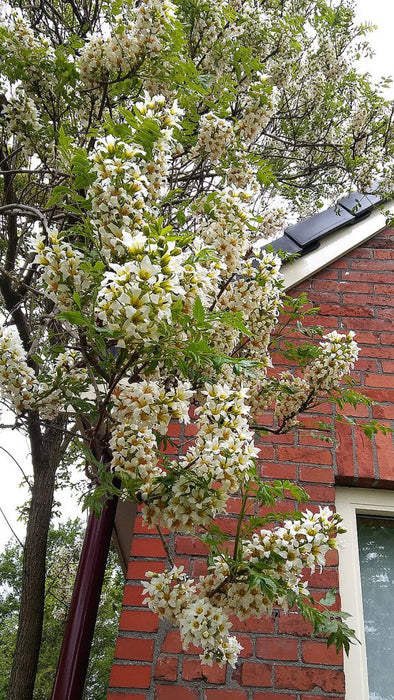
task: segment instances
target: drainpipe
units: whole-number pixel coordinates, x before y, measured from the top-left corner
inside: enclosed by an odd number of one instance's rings
[[[115,518],[118,498],[114,497],[107,502],[98,519],[92,512],[89,517],[75,582],[60,655],[52,693],[51,700],[81,700],[83,693],[92,641],[108,555]]]

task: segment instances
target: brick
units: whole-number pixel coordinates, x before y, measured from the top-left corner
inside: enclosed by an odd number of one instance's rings
[[[311,664],[330,665],[334,666],[336,665],[343,666],[343,654],[341,653],[337,654],[335,648],[332,646],[328,648],[325,642],[317,641],[306,641],[302,643],[302,660],[306,663]]]
[[[298,613],[289,612],[288,614],[281,614],[279,618],[279,633],[288,635],[307,636],[311,637],[312,631],[312,627],[310,623],[304,621]]]
[[[232,623],[232,629],[237,632],[255,632],[263,634],[266,633],[271,634],[274,630],[274,619],[271,617],[263,617],[259,619],[253,617],[246,620],[240,620],[233,616],[230,619]]]
[[[123,630],[136,631],[153,632],[158,629],[158,614],[149,611],[123,610],[120,617],[119,629]]]
[[[275,458],[275,450],[273,446],[269,444],[263,443],[260,447],[258,458],[264,460],[274,460]]]
[[[151,535],[156,533],[156,530],[149,527],[143,521],[141,516],[137,516],[134,524],[134,528],[133,530],[134,534],[146,534]]]
[[[178,630],[172,630],[167,633],[162,645],[162,652],[173,653],[179,654],[182,650],[182,646],[180,638],[180,634]]]
[[[393,458],[394,454],[393,443],[393,435],[389,433],[385,435],[379,432],[375,437],[376,451],[377,455],[379,476],[382,479],[394,480],[394,462]]]
[[[376,388],[376,389],[365,387],[363,390],[363,394],[364,394],[375,401],[381,402],[383,403],[387,402],[394,403],[394,391],[389,388],[381,389]]]
[[[201,664],[200,660],[194,659],[186,659],[183,661],[182,678],[187,681],[204,680],[210,683],[224,684],[225,680],[226,674],[226,667],[220,668],[216,663],[211,667]]]
[[[330,267],[327,267],[322,270],[316,274],[316,276],[311,280],[323,280],[334,279],[338,279],[338,272]]]
[[[272,687],[272,666],[260,663],[244,662],[241,669],[241,684],[245,686],[260,687]]]
[[[178,665],[178,657],[169,657],[161,656],[158,660],[156,666],[154,674],[154,678],[157,679],[170,681],[174,681],[177,679]]]
[[[370,282],[375,283],[378,279],[384,282],[389,284],[394,282],[394,274],[386,269],[380,269],[378,275],[375,270],[371,272],[367,271],[360,271],[356,272],[351,270],[345,272],[345,279],[350,282],[360,283],[361,282]],[[380,266],[383,268],[385,266]]]
[[[237,634],[237,641],[241,644],[242,648],[240,655],[241,657],[250,658],[253,654],[253,638],[249,635],[245,635]]]
[[[365,386],[378,387],[385,388],[383,387],[394,388],[394,376],[390,374],[391,375],[379,374],[368,374],[365,378]]]
[[[359,246],[352,251],[348,252],[346,256],[347,259],[371,259],[372,257],[372,253],[370,249],[362,246]]]
[[[394,260],[394,251],[387,248],[383,249],[374,251],[374,256],[375,260]]]
[[[146,693],[142,694],[140,693],[136,694],[124,693],[110,692],[107,696],[106,700],[146,700]]]
[[[345,316],[353,318],[355,317],[368,318],[374,318],[374,308],[371,306],[367,306],[362,303],[358,305],[352,305],[347,306],[343,304],[338,305],[334,304],[321,304],[319,312],[321,316],[330,316],[341,317]]]
[[[166,557],[166,553],[162,543],[160,539],[156,537],[133,537],[131,549],[131,556],[138,557],[156,557],[161,558]]]
[[[311,484],[307,486],[306,490],[309,496],[310,496],[310,500],[319,503],[333,503],[335,499],[335,490],[333,486],[327,485],[321,485]]]
[[[312,467],[302,466],[300,469],[300,480],[303,482],[316,482],[321,483],[330,484],[334,483],[334,474],[332,469],[313,466]]]
[[[286,694],[279,692],[273,692],[258,692],[253,694],[253,700],[297,700],[295,695],[286,693]]]
[[[170,684],[172,685],[157,685],[155,692],[155,700],[198,700],[199,696],[199,692],[185,686],[177,686]]]
[[[130,561],[128,567],[127,575],[127,579],[136,579],[140,580],[147,579],[146,572],[151,571],[158,573],[162,573],[165,568],[165,561],[153,561]]]
[[[362,270],[377,271],[379,274],[382,270],[382,263],[377,261],[370,261],[365,260],[361,261],[355,260],[357,261],[350,261],[350,269],[355,270]],[[384,266],[388,272],[394,270],[394,261],[389,261],[387,260]]]
[[[337,445],[336,454],[337,470],[339,475],[354,475],[353,444],[352,429],[350,425],[346,423],[337,423],[336,428]]]
[[[359,478],[368,479],[372,479],[375,477],[373,449],[371,440],[364,433],[361,426],[357,426],[354,428],[355,436],[356,462],[356,470]]]
[[[115,648],[115,658],[126,659],[136,661],[152,661],[153,657],[154,641],[153,639],[118,637]]]
[[[299,445],[315,446],[322,448],[322,447],[326,448],[332,446],[331,436],[326,432],[319,431],[318,426],[316,426],[316,420],[312,418],[312,422],[310,426],[311,430],[317,429],[317,434],[314,434],[308,430],[306,431],[300,431],[298,443],[299,441]],[[304,425],[308,422],[303,418],[303,423]]]
[[[357,366],[356,364],[357,369],[361,372],[365,372],[378,373],[379,371],[379,365],[378,360],[365,357],[357,359]],[[369,354],[366,351],[365,355]]]
[[[299,691],[320,689],[327,692],[344,692],[344,675],[342,671],[304,666],[300,667],[294,666],[275,666],[275,679],[276,687],[288,690],[297,690]]]
[[[349,292],[355,289],[355,284],[347,279],[339,281],[335,279],[336,280],[323,280],[315,279],[313,286],[314,290],[319,291],[329,291],[329,290],[342,292],[346,291]],[[361,294],[365,293],[366,294],[374,292],[374,286],[372,282],[357,282],[357,292]]]
[[[302,694],[301,696],[301,700],[342,700],[343,696],[343,694],[339,695],[338,694],[332,695],[317,695],[314,693],[313,695],[307,694],[308,695]]]
[[[228,689],[206,689],[204,695],[204,700],[247,700],[247,691]]]
[[[298,641],[295,639],[287,639],[279,636],[277,637],[272,637],[258,638],[256,642],[256,656],[268,660],[286,660],[288,661],[297,660],[298,656]]]
[[[225,534],[232,535],[236,535],[237,523],[237,519],[233,517],[222,517],[224,516],[215,518],[215,523]]]
[[[394,419],[394,405],[389,405],[385,406],[382,405],[378,406],[372,406],[372,414],[373,418],[382,420],[383,419]]]
[[[240,497],[234,496],[236,497],[230,497],[227,502],[227,512],[231,514],[235,514],[237,515],[240,513],[242,502]]]
[[[178,536],[176,540],[176,552],[181,554],[200,555],[205,555],[209,552],[209,548],[202,542],[195,538],[191,537],[182,536]]]
[[[389,320],[393,320],[394,318],[394,309],[392,308],[385,307],[383,308],[378,306],[377,308],[376,306],[377,315],[379,319]]]
[[[109,683],[109,687],[123,688],[127,688],[131,689],[136,688],[149,688],[151,680],[151,666],[137,665],[139,666],[125,665],[113,665],[111,671]]]
[[[128,585],[126,584],[124,589],[123,598],[123,606],[143,607],[143,600],[146,596],[142,594],[143,586],[135,585]]]
[[[279,461],[287,461],[305,464],[332,465],[332,456],[330,450],[304,446],[288,447],[277,446],[277,457]]]
[[[344,329],[348,329],[357,331],[361,330],[376,331],[374,332],[382,331],[386,331],[388,326],[386,322],[380,319],[367,319],[351,317],[342,316],[342,326]],[[371,346],[368,350],[369,357],[380,356],[372,354],[372,350],[375,350]]]
[[[343,295],[343,304],[347,305],[351,305],[354,303],[360,305],[365,304],[371,307],[375,307],[379,305],[388,305],[384,303],[385,297],[378,297],[374,295],[365,295],[357,293],[347,293]]]
[[[310,291],[309,296],[311,302],[316,306],[320,307],[322,303],[327,303],[340,304],[340,298],[339,291],[336,292],[332,291],[318,291],[314,290],[314,292]]]
[[[394,333],[382,333],[380,337],[380,342],[383,344],[385,344],[393,346],[394,344]]]
[[[324,566],[322,572],[318,570],[315,571],[314,574],[307,576],[310,588],[338,588],[338,574],[337,570],[331,570]]]
[[[367,356],[369,348],[364,346],[377,343],[378,338],[378,334],[370,331],[358,331],[357,336],[357,340],[358,344],[362,346],[362,356]]]
[[[326,555],[326,566],[333,566],[337,567],[339,562],[339,558],[338,551],[336,550],[329,550]]]
[[[167,436],[172,437],[178,437],[181,435],[182,429],[183,426],[181,424],[174,421],[171,421],[168,427],[167,434]]]
[[[265,477],[269,479],[283,479],[296,480],[297,476],[297,467],[294,465],[288,465],[280,463],[270,464],[264,463],[261,468],[261,476]]]

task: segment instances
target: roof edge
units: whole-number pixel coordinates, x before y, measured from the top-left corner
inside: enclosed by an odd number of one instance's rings
[[[303,256],[295,259],[291,262],[286,263],[282,269],[284,280],[284,290],[289,290],[331,264],[379,233],[387,228],[386,215],[378,211],[372,211],[368,218],[362,219],[346,227],[346,232],[343,228],[321,239],[319,247]],[[394,200],[384,204],[385,212],[394,214]]]

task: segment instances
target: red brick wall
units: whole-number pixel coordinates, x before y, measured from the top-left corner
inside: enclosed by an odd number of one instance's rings
[[[165,554],[159,538],[145,527],[137,517],[113,667],[111,673],[108,700],[323,700],[344,698],[344,681],[341,658],[321,641],[309,639],[310,628],[294,612],[243,622],[235,620],[233,629],[244,648],[237,669],[200,666],[197,649],[183,654],[177,631],[158,623],[157,616],[142,606],[142,579],[146,570],[162,571],[165,566]],[[394,315],[394,296],[390,293],[394,280],[394,231],[386,231],[324,270],[292,292],[307,291],[313,303],[321,307],[317,322],[329,330],[355,330],[361,350],[355,374],[362,391],[382,404],[372,407],[359,407],[355,413],[360,421],[374,418],[389,425],[394,423],[394,330],[392,326]],[[393,435],[380,435],[368,441],[361,429],[340,421],[335,424],[337,444],[329,446],[304,431],[261,440],[262,472],[264,476],[297,480],[310,494],[309,508],[334,504],[335,494],[334,484],[394,488]],[[179,536],[172,540],[177,565],[182,564],[193,576],[204,572],[202,545],[189,537]],[[338,583],[337,556],[332,551],[325,570],[309,577],[310,588],[318,598]],[[334,414],[330,404],[315,410],[314,418],[323,419],[334,424]],[[227,532],[234,532],[237,498],[232,498],[230,516],[224,521]],[[292,503],[283,503],[279,506],[287,511]]]

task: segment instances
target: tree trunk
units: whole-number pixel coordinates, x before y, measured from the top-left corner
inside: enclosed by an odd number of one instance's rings
[[[47,539],[51,517],[56,471],[61,457],[62,419],[56,419],[47,429],[43,438],[38,423],[37,413],[29,417],[29,430],[34,476],[24,550],[22,588],[16,646],[8,691],[7,700],[32,700],[40,648],[44,613],[46,557]]]

